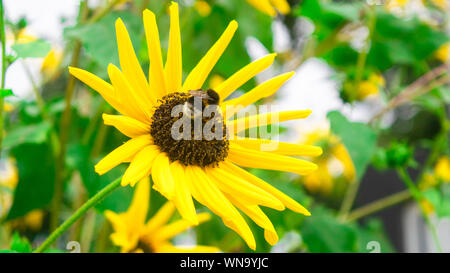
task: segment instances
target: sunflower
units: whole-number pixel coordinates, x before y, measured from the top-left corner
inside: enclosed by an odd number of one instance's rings
[[[253,6],[260,11],[268,15],[272,16],[276,16],[277,13],[276,10],[282,14],[287,14],[290,12],[290,8],[289,3],[285,0],[246,0],[249,4]]]
[[[434,168],[434,172],[437,178],[446,183],[450,182],[450,158],[446,156],[441,156],[437,161],[437,162]]]
[[[318,128],[307,134],[305,138],[301,143],[310,145],[314,144],[318,144],[322,146],[324,151],[323,155],[315,159],[315,162],[318,166],[318,170],[303,177],[302,181],[307,189],[312,193],[320,193],[324,195],[329,195],[334,189],[338,180],[342,180],[346,183],[351,183],[355,177],[355,168],[352,160],[345,146],[339,141],[338,137],[330,133],[329,129]]]
[[[182,217],[194,225],[199,223],[192,197],[221,217],[225,225],[237,232],[253,250],[256,246],[252,232],[238,209],[247,215],[265,230],[265,238],[272,245],[279,239],[272,224],[259,205],[281,210],[287,208],[305,215],[311,215],[303,206],[264,181],[237,166],[293,172],[303,175],[315,170],[317,166],[313,163],[289,156],[316,156],[322,153],[320,147],[293,144],[255,138],[236,137],[230,138],[227,132],[234,128],[233,134],[253,127],[271,125],[274,116],[278,117],[277,122],[305,118],[310,114],[311,110],[272,112],[228,120],[238,110],[274,93],[294,72],[289,72],[264,82],[242,96],[235,99],[224,101],[231,93],[272,64],[275,54],[268,55],[242,68],[214,89],[200,90],[211,71],[231,40],[238,26],[237,21],[232,21],[218,40],[182,82],[182,59],[178,4],[172,3],[170,7],[170,27],[167,59],[163,66],[159,36],[155,16],[150,10],[144,10],[143,17],[150,62],[148,81],[141,68],[124,25],[120,18],[116,22],[116,32],[121,70],[112,64],[107,68],[112,85],[86,71],[76,68],[69,68],[71,74],[101,94],[121,115],[103,114],[105,124],[113,126],[131,139],[103,158],[95,167],[96,172],[101,175],[123,162],[131,162],[121,181],[123,186],[134,185],[143,178],[152,175],[153,187],[174,204]],[[195,93],[214,99],[219,110],[226,110],[226,113],[215,115],[205,121],[222,120],[217,129],[224,129],[221,137],[210,140],[204,138],[175,140],[171,132],[176,122],[180,121],[180,116],[172,116],[172,111],[175,107],[189,104]],[[270,152],[260,151],[263,144],[275,145],[276,149]]]
[[[144,178],[138,185],[135,191],[130,207],[126,212],[118,214],[109,210],[105,211],[105,215],[112,225],[115,231],[111,235],[111,239],[115,245],[121,247],[121,252],[141,252],[164,253],[214,253],[220,251],[216,247],[206,246],[174,246],[168,241],[175,236],[193,226],[189,222],[183,219],[175,221],[169,224],[166,224],[172,216],[175,209],[174,205],[170,202],[165,203],[156,213],[152,218],[145,222],[147,216],[149,203],[150,182],[148,178]],[[207,213],[198,213],[197,217],[200,223],[208,220],[211,216]]]
[[[450,53],[449,55],[450,49],[450,42],[448,42],[444,44],[434,53],[435,58],[440,61],[444,63],[450,62]]]

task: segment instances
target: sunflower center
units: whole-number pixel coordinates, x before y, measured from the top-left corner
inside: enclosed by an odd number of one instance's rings
[[[227,132],[222,115],[217,104],[219,100],[218,94],[211,89],[205,91],[201,90],[192,90],[186,93],[175,92],[165,96],[160,100],[161,104],[156,109],[152,117],[152,122],[150,133],[153,138],[154,144],[158,146],[162,152],[167,154],[171,162],[178,161],[187,166],[194,165],[203,167],[210,166],[215,166],[226,158],[228,154],[229,144],[226,137]]]
[[[154,249],[151,244],[143,240],[139,240],[138,243],[138,244],[135,249],[135,250],[139,249],[143,251],[145,253],[153,253],[155,252]]]

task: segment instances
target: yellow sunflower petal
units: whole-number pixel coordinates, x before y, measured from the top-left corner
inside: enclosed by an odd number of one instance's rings
[[[232,20],[222,35],[218,40],[211,48],[207,53],[194,68],[187,77],[183,85],[183,91],[194,90],[200,89],[214,66],[223,53],[226,48],[231,40],[238,26],[237,22]]]
[[[182,76],[182,51],[180,31],[179,20],[179,16],[178,5],[176,2],[172,2],[170,8],[170,24],[169,41],[169,45],[166,62],[164,70],[165,74],[167,88],[167,92],[176,92],[181,90]]]
[[[118,129],[122,133],[127,136],[131,138],[137,137],[142,135],[149,134],[150,130],[150,125],[141,122],[135,119],[126,116],[116,115],[103,114],[102,116],[105,124],[107,125],[111,125]]]
[[[69,72],[75,77],[96,91],[113,107],[118,111],[123,114],[129,116],[133,116],[133,109],[121,103],[119,98],[116,97],[116,92],[113,86],[95,75],[91,73],[81,69],[72,67],[69,67]]]
[[[139,237],[139,233],[132,229],[128,223],[128,220],[125,213],[118,214],[114,212],[107,210],[105,212],[105,216],[111,224],[114,230],[110,237],[114,244],[121,247],[121,252],[127,252],[132,250],[137,245]]]
[[[269,67],[273,62],[277,54],[276,53],[272,53],[261,58],[249,64],[242,68],[216,87],[215,90],[219,95],[222,101],[226,98],[233,92],[259,73]]]
[[[169,243],[166,243],[159,245],[155,250],[156,253],[216,253],[221,251],[218,248],[210,246],[194,245],[196,246],[175,246]]]
[[[151,113],[152,105],[147,103],[143,100],[142,100],[140,95],[130,84],[130,83],[122,72],[113,64],[108,64],[108,74],[113,85],[118,92],[117,96],[118,95],[125,105],[126,104],[134,106],[139,115],[133,116],[140,121],[146,123],[150,123],[151,119]]]
[[[240,168],[228,161],[226,161],[222,164],[222,168],[227,168],[231,172],[235,173],[235,174],[240,176],[244,179],[253,184],[263,189],[279,199],[284,205],[293,211],[309,216],[310,215],[309,211],[297,202],[288,196],[266,182],[246,171]]]
[[[186,177],[184,167],[177,161],[170,165],[171,172],[174,179],[175,183],[174,199],[173,200],[176,207],[181,216],[192,224],[194,225],[198,225],[198,221],[196,212],[191,193],[189,189],[186,181]]]
[[[317,165],[308,161],[276,154],[243,148],[242,146],[237,145],[233,143],[230,143],[230,148],[228,158],[234,163],[241,166],[246,167],[265,169],[276,170],[291,172],[303,175],[307,174],[317,169]]]
[[[152,176],[154,183],[154,188],[158,191],[169,200],[173,200],[174,190],[174,185],[175,183],[170,170],[170,164],[169,159],[165,153],[160,153],[154,160],[152,170]]]
[[[134,193],[132,201],[126,213],[127,217],[127,225],[135,228],[135,231],[139,231],[145,225],[145,221],[147,216],[149,203],[150,193],[150,182],[148,177],[144,177],[138,184]]]
[[[175,247],[176,251],[176,253],[216,253],[220,252],[220,249],[216,247],[210,246],[197,245],[193,246],[177,246]]]
[[[239,196],[239,199],[244,200],[245,203],[253,205],[261,205],[279,210],[284,210],[284,205],[280,201],[270,194],[258,187],[257,187],[243,179],[228,172],[220,168],[210,168],[206,169],[206,173],[210,175],[216,183],[219,189],[233,196]]]
[[[114,229],[117,230],[122,230],[126,228],[126,221],[124,221],[124,217],[112,211],[108,210],[105,211],[105,216],[109,221]]]
[[[157,97],[160,98],[166,94],[166,86],[163,67],[163,63],[161,51],[159,33],[154,13],[146,9],[143,13],[144,26],[147,43],[149,57],[150,61],[149,74],[149,80],[151,87],[152,91],[154,91]]]
[[[185,231],[192,226],[189,222],[183,219],[174,222],[168,225],[162,227],[158,230],[157,234],[154,234],[154,238],[159,241],[164,241],[169,240],[180,233],[184,232]],[[198,214],[199,223],[205,222],[206,221],[210,219],[210,214],[208,213],[202,213]]]
[[[248,92],[235,99],[227,101],[222,105],[222,109],[226,109],[226,112],[228,116],[244,107],[248,106],[248,105],[252,104],[260,99],[271,96],[290,78],[296,73],[294,72],[289,72],[284,74],[283,74],[273,78],[257,86]],[[235,109],[230,109],[232,105],[237,105],[240,107]]]
[[[149,85],[144,73],[143,72],[135,53],[134,49],[127,31],[123,22],[120,18],[116,20],[116,33],[118,49],[119,55],[120,65],[125,76],[132,87],[139,96],[138,97],[148,105],[151,107],[156,104],[156,97],[150,91]]]
[[[247,2],[262,12],[270,16],[276,16],[276,12],[275,10],[270,3],[269,0],[246,0]]]
[[[134,234],[118,233],[116,232],[111,234],[110,238],[113,243],[118,246],[120,246],[121,250],[122,253],[126,253],[131,251],[137,246],[139,239],[138,233]]]
[[[157,157],[160,152],[156,146],[152,145],[144,148],[136,154],[123,176],[121,183],[122,187],[130,184],[133,187],[140,180],[145,177],[149,175],[153,164],[154,159]]]
[[[248,138],[236,137],[235,139],[231,139],[230,142],[234,143],[246,148],[254,150],[265,151],[274,153],[282,155],[295,156],[319,156],[322,154],[322,150],[320,147],[311,145],[304,145],[288,143],[283,142],[264,139]]]
[[[232,204],[209,178],[204,172],[203,170],[197,167],[189,166],[186,169],[186,173],[189,178],[189,184],[192,194],[198,201],[206,206],[223,219],[224,224],[237,232],[246,242],[249,247],[254,250],[256,247],[256,243],[253,235],[249,227],[242,216]]]
[[[303,119],[307,117],[311,114],[311,110],[294,110],[290,111],[273,112],[248,116],[230,121],[227,121],[227,128],[232,134],[236,134],[247,129],[256,127],[269,125],[274,123],[278,123],[290,120],[297,119]]]
[[[147,222],[146,227],[146,232],[150,234],[151,233],[162,226],[167,223],[167,222],[172,216],[175,210],[175,208],[172,202],[168,201],[163,205],[151,219]]]
[[[152,141],[150,135],[143,135],[138,137],[131,139],[111,152],[95,165],[95,171],[101,175],[107,172],[119,164],[127,160],[145,147],[152,144]]]
[[[252,219],[257,225],[261,227],[265,230],[264,234],[267,242],[272,245],[276,244],[279,238],[273,225],[269,218],[266,215],[257,205],[246,205],[239,201],[239,198],[235,198],[232,196],[227,195],[230,200],[244,213]]]
[[[284,14],[288,14],[290,12],[290,8],[289,3],[285,0],[270,0],[273,5],[280,13]]]

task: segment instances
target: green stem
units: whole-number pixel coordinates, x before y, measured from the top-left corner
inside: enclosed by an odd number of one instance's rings
[[[356,179],[352,181],[352,182],[348,187],[341,205],[339,212],[339,218],[342,220],[346,220],[351,209],[352,209],[354,201],[358,192],[360,181]]]
[[[101,190],[92,197],[85,203],[69,218],[62,224],[52,233],[50,235],[33,253],[41,253],[45,251],[49,246],[55,242],[57,238],[61,236],[71,226],[91,208],[97,204],[111,192],[119,187],[121,182],[121,177],[119,177]]]
[[[65,157],[69,133],[72,110],[71,103],[76,81],[74,77],[69,77],[65,92],[65,107],[61,117],[59,139],[60,147],[55,166],[56,166],[55,179],[54,193],[51,205],[50,226],[50,230],[53,230],[58,224],[59,218],[59,214],[63,197],[63,188],[65,165]],[[70,66],[77,67],[81,48],[81,42],[77,40],[75,44]],[[83,24],[87,17],[88,11],[88,5],[87,0],[83,0],[80,4],[79,15],[80,17],[79,22]]]
[[[448,75],[448,64],[443,64],[428,72],[409,85],[401,92],[392,98],[383,109],[374,116],[372,118],[368,124],[373,124],[386,114],[388,112],[399,106],[411,101],[417,97],[423,95],[437,87],[446,84],[450,81],[450,77]]]
[[[81,143],[86,146],[90,141],[92,136],[95,132],[98,126],[99,126],[99,122],[101,119],[103,112],[107,109],[107,105],[106,102],[102,101],[97,108],[94,114],[90,119],[89,124],[88,124],[84,133],[81,139]]]
[[[358,55],[356,66],[356,72],[354,88],[354,93],[350,94],[351,98],[350,99],[351,101],[357,98],[358,96],[359,90],[359,86],[362,79],[364,69],[366,64],[367,56],[370,47],[370,43],[376,23],[376,18],[374,10],[374,5],[373,5],[366,11],[369,15],[368,22],[368,26],[369,32],[364,45],[361,51]]]
[[[51,130],[50,133],[50,139],[52,147],[53,152],[55,156],[56,159],[59,154],[60,148],[59,138],[55,129],[54,126],[55,123],[52,117],[48,113],[45,107],[45,102],[33,77],[29,68],[24,60],[21,60],[22,65],[26,74],[30,81],[32,86],[32,90],[35,96],[36,102],[39,109],[41,113],[42,118],[50,124],[53,125]]]
[[[413,181],[405,169],[406,168],[397,168],[397,172],[399,176],[403,181],[411,193],[420,209],[421,209],[422,215],[426,224],[430,230],[432,237],[437,248],[439,252],[442,252],[442,248],[440,244],[439,239],[436,228],[435,227],[431,222],[429,217],[426,213],[421,203],[422,198],[423,198],[421,193],[414,183]]]
[[[354,221],[379,211],[395,205],[408,200],[412,197],[409,190],[405,190],[385,197],[378,200],[356,209],[349,213],[347,218],[344,220],[349,221]]]
[[[86,22],[88,23],[92,23],[96,22],[102,18],[114,8],[120,1],[121,0],[114,0],[112,1],[111,1],[103,8],[94,13],[92,17]]]
[[[1,78],[0,89],[4,89],[5,85],[5,78],[7,66],[6,61],[6,55],[5,32],[4,15],[4,11],[3,2],[4,1],[0,0],[0,40],[2,49],[1,74]],[[3,134],[4,118],[4,97],[0,96],[0,153],[1,155],[2,145]]]

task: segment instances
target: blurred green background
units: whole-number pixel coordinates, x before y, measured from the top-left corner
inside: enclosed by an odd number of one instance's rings
[[[281,72],[294,70],[298,73],[279,93],[258,103],[270,103],[286,109],[292,106],[312,109],[313,115],[306,121],[281,125],[282,138],[293,142],[320,145],[325,153],[314,160],[319,166],[319,171],[304,177],[275,171],[249,170],[307,207],[313,215],[306,218],[288,210],[281,212],[265,209],[282,240],[272,247],[264,241],[263,230],[251,223],[257,242],[257,252],[393,252],[450,251],[448,220],[450,216],[450,157],[449,143],[450,59],[449,20],[450,2],[445,0],[332,1],[308,0],[288,0],[288,11],[276,1],[267,1],[274,10],[261,7],[261,2],[240,0],[180,0],[180,24],[183,48],[183,75],[190,71],[234,18],[239,24],[238,31],[208,80],[208,85],[212,87],[267,51],[278,53],[275,66],[238,90],[245,93],[258,83]],[[148,71],[148,58],[141,13],[146,7],[156,13],[164,57],[167,49],[169,23],[168,8],[170,1],[123,0],[60,1],[2,0],[5,8],[6,83],[0,94],[4,99],[4,128],[0,166],[0,249],[27,253],[42,242],[55,227],[68,217],[90,197],[124,172],[123,165],[102,176],[95,174],[93,166],[106,154],[127,139],[120,132],[103,124],[100,113],[113,113],[113,109],[96,93],[68,76],[68,65],[79,67],[107,79],[106,67],[110,63],[118,64],[114,22],[119,16],[125,22],[144,71]],[[79,241],[83,252],[118,252],[109,239],[112,230],[103,213],[106,209],[118,212],[127,211],[134,188],[126,187],[114,192],[87,214],[60,238],[52,251],[65,252],[67,241]],[[192,242],[219,247],[223,252],[251,252],[240,237],[224,226],[220,218],[214,215],[211,220],[175,238],[175,243]],[[152,190],[149,218],[166,200]],[[408,224],[416,218],[427,232],[419,234]],[[407,220],[402,220],[411,206],[414,212]],[[423,236],[426,244],[413,244]],[[379,249],[372,246],[371,241],[379,242]]]

